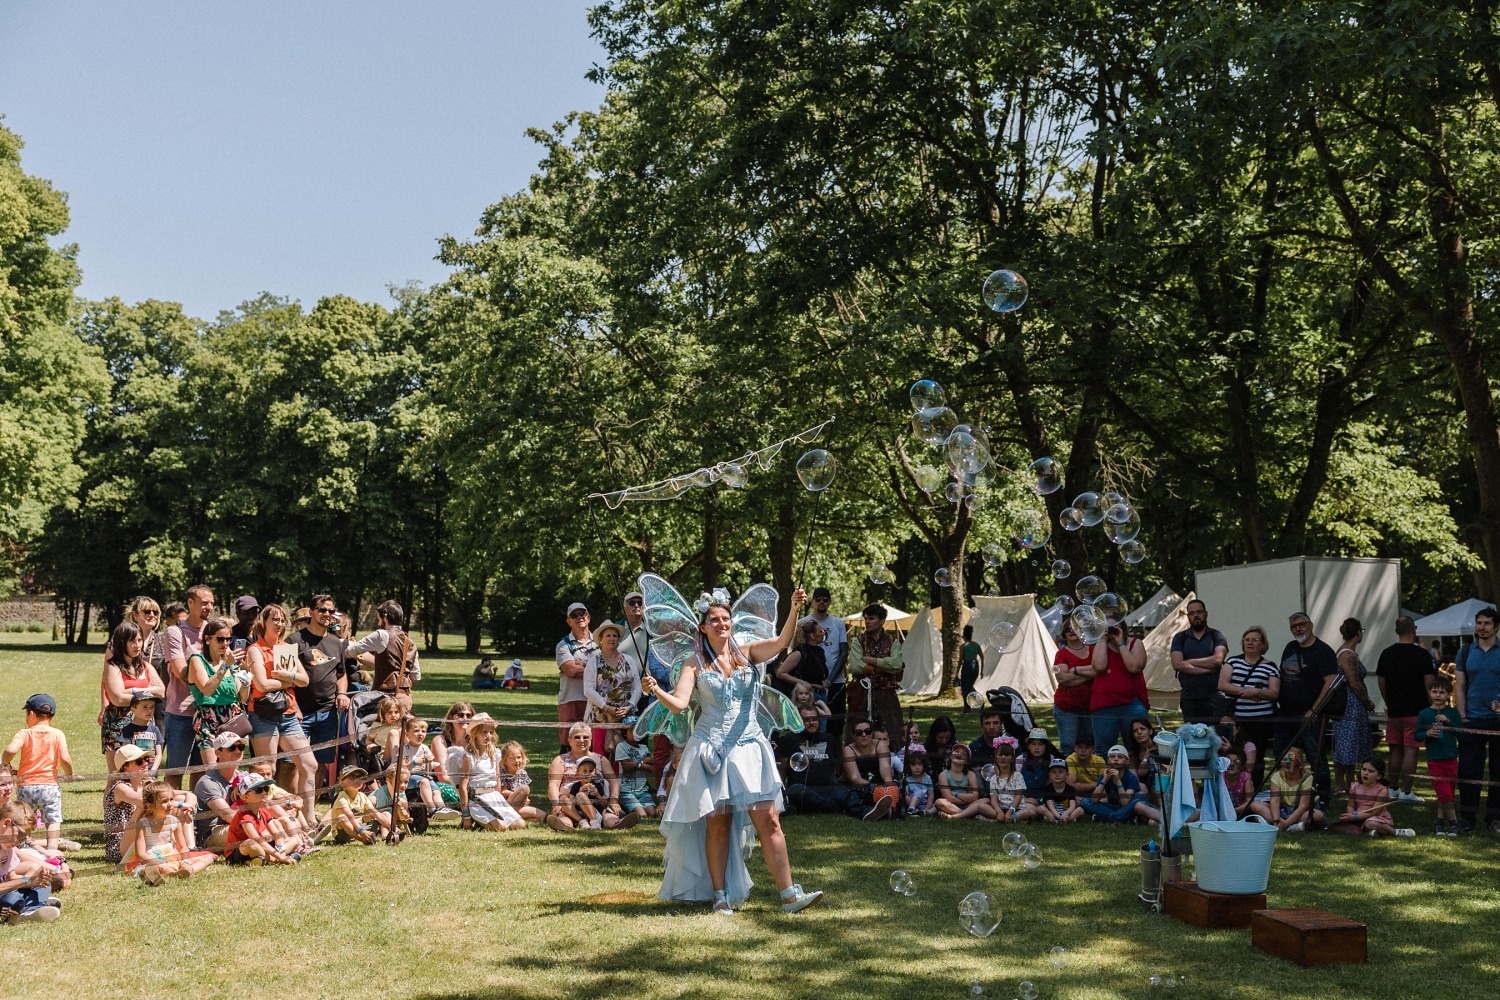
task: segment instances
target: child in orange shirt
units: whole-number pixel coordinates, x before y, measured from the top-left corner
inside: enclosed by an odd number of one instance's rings
[[[56,713],[56,702],[49,694],[34,694],[25,702],[26,728],[18,732],[6,747],[0,760],[7,764],[18,757],[16,801],[37,810],[47,830],[47,852],[55,853],[58,846],[62,821],[62,800],[58,784],[59,774],[72,776],[73,767],[64,734],[52,727],[51,722]]]

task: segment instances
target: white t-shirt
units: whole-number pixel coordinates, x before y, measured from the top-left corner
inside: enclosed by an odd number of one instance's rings
[[[590,654],[597,651],[598,647],[591,635],[586,635],[581,639],[575,639],[570,633],[558,642],[556,649],[556,663],[560,667],[569,660],[577,659],[586,663]],[[586,701],[582,676],[570,677],[560,674],[557,704]]]
[[[822,646],[829,672],[829,683],[834,684],[844,684],[846,680],[846,667],[848,636],[847,627],[842,619],[830,613],[821,619],[814,614],[803,617],[802,621],[816,620],[825,631],[825,636]],[[844,646],[843,657],[840,656],[840,646]]]

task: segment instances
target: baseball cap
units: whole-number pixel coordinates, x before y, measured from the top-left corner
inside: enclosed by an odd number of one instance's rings
[[[264,791],[270,788],[274,783],[272,779],[249,772],[241,772],[242,774],[249,775],[249,779],[238,784],[238,791],[241,796],[253,791]]]
[[[1116,754],[1118,754],[1129,757],[1128,749],[1123,745],[1119,744],[1114,744],[1108,750],[1106,756]]]
[[[831,593],[829,589],[820,585],[814,589],[811,596],[815,599],[822,598],[831,598]]]
[[[638,721],[638,716],[633,714],[632,715],[628,715],[621,720],[621,725],[630,728],[634,727]]]
[[[234,604],[234,608],[237,613],[247,613],[251,611],[258,611],[261,607],[260,603],[256,597],[252,595],[243,595],[235,599]]]
[[[566,613],[566,617],[571,617],[578,611],[588,612],[587,606],[580,602],[574,602],[568,606]]]
[[[624,595],[623,602],[628,603],[632,598],[644,601],[644,597],[642,593],[638,591],[633,591]]]
[[[347,780],[360,780],[368,777],[368,772],[363,768],[356,765],[349,765],[340,770],[338,777],[339,782]]]
[[[227,732],[220,732],[213,738],[213,750],[227,750],[233,748],[243,748],[246,739],[238,734]]]
[[[1066,770],[1068,766],[1066,760],[1059,758],[1052,758],[1049,763],[1048,768],[1049,770],[1059,768]]]
[[[131,693],[131,701],[132,705],[140,702],[149,701],[155,702],[160,700],[150,689],[134,689]]]
[[[38,693],[29,697],[25,703],[24,710],[50,716],[56,714],[56,703],[52,696],[42,693]]]
[[[1037,727],[1030,730],[1027,737],[1028,740],[1040,740],[1047,741],[1049,738],[1047,731],[1043,728]]]

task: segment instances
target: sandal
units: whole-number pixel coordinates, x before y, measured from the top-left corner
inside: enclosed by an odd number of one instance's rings
[[[794,884],[781,893],[783,911],[790,914],[797,913],[814,906],[821,902],[824,897],[823,891],[804,892],[800,884]]]

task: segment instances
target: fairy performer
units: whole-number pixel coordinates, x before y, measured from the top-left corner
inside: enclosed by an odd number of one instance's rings
[[[791,643],[806,594],[800,587],[793,593],[790,611],[779,634],[775,631],[777,592],[765,583],[752,586],[731,606],[722,589],[698,599],[701,622],[669,582],[651,573],[639,577],[653,653],[672,666],[673,687],[669,691],[648,674],[642,687],[656,698],[635,726],[639,738],[662,733],[683,749],[680,766],[662,815],[665,875],[659,897],[666,900],[712,902],[714,912],[728,914],[747,900],[752,884],[745,861],[757,833],[785,913],[797,913],[821,901],[822,891],[807,892],[792,880],[784,835],[779,820],[782,787],[769,738],[773,730],[801,730],[801,719],[791,702],[764,682],[762,665]]]

